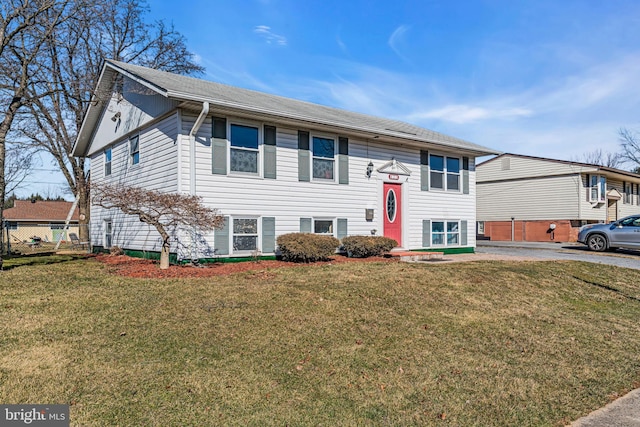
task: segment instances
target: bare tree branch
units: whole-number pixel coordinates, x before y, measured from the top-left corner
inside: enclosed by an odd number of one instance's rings
[[[155,227],[162,239],[162,244],[160,268],[168,268],[169,264],[170,235],[169,231],[179,226],[184,226],[206,232],[223,226],[224,217],[218,214],[216,209],[209,208],[203,205],[200,197],[176,193],[168,193],[120,184],[99,184],[93,183],[92,188],[93,203],[107,209],[118,209],[128,215],[137,216],[140,221]]]

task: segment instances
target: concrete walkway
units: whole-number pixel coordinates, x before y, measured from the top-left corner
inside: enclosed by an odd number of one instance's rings
[[[577,420],[570,424],[570,427],[636,427],[640,426],[640,389],[636,389],[627,394],[604,407],[595,411],[588,415]]]

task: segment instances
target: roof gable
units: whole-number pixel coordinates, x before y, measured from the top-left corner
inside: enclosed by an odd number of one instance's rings
[[[215,107],[247,112],[312,124],[333,126],[337,128],[365,133],[372,138],[383,136],[404,140],[432,144],[447,148],[467,151],[476,155],[498,154],[497,151],[464,140],[400,121],[382,118],[324,106],[307,102],[221,84],[213,82],[115,61],[107,61],[98,84],[98,93],[110,87],[115,75],[122,74],[131,78],[153,91],[167,98],[178,101],[191,102],[196,106],[206,101]],[[74,154],[81,156],[86,155],[94,129],[104,105],[104,101],[97,99],[89,107],[74,148]]]
[[[4,210],[3,215],[4,219],[11,221],[40,221],[44,222],[57,221],[65,221],[73,203],[64,201],[35,201],[35,203],[30,200],[16,200],[13,207]],[[73,215],[72,220],[78,221],[79,215],[78,207],[76,208]]]

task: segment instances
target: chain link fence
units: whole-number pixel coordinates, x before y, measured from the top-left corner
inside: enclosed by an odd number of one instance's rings
[[[0,245],[0,250],[3,255],[10,254],[18,255],[23,254],[47,253],[59,251],[68,251],[89,252],[91,246],[88,238],[83,239],[79,236],[90,236],[88,225],[71,224],[67,227],[63,224],[53,224],[21,223],[5,221],[2,231],[2,239]]]

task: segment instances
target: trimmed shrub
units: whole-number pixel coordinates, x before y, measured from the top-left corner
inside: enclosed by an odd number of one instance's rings
[[[381,236],[349,236],[342,239],[342,243],[345,250],[350,257],[364,258],[374,256],[379,256],[389,251],[398,245],[396,240],[387,237]]]
[[[282,259],[286,261],[299,262],[308,262],[325,261],[335,254],[335,251],[340,244],[339,240],[334,237],[307,233],[292,233],[278,236],[277,243],[282,255]]]

